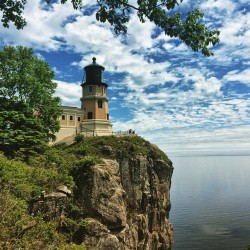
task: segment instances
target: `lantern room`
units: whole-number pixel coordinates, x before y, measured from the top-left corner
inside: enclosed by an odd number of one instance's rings
[[[104,67],[96,63],[96,58],[94,57],[92,58],[93,62],[85,67],[84,68],[85,73],[83,81],[84,81],[83,84],[101,84],[99,83],[105,84],[104,80],[103,79],[103,72],[105,69]]]

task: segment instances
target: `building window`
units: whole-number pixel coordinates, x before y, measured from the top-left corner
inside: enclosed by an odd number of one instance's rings
[[[81,120],[81,117],[78,117],[78,122],[82,121]]]
[[[89,86],[89,92],[92,93],[93,91],[93,86]]]
[[[109,120],[109,113],[107,113],[107,120]]]
[[[73,116],[70,116],[70,121],[73,121]]]
[[[62,115],[61,119],[64,120],[65,120],[65,115]]]
[[[102,69],[101,74],[101,81],[104,82],[103,71]]]
[[[93,116],[92,112],[88,112],[88,119],[93,119]]]
[[[102,108],[103,106],[103,104],[101,100],[99,100],[98,103],[98,108]]]

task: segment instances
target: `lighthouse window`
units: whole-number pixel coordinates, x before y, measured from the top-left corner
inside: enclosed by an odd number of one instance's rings
[[[88,112],[88,119],[92,119],[93,114],[91,113],[93,112]]]
[[[102,108],[103,106],[103,104],[101,100],[99,100],[98,103],[98,108]]]
[[[89,86],[89,92],[93,92],[93,86]]]

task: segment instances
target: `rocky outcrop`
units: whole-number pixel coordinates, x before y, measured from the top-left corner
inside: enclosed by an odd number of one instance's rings
[[[92,144],[97,149],[102,158],[102,163],[94,165],[85,160],[80,161],[88,164],[76,165],[72,174],[75,182],[75,189],[73,193],[67,187],[62,185],[58,187],[56,191],[47,194],[45,193],[31,204],[31,214],[43,213],[46,220],[58,220],[58,231],[69,232],[73,233],[71,239],[74,243],[79,245],[83,243],[90,250],[169,250],[173,244],[173,229],[168,219],[170,208],[170,194],[171,178],[173,170],[171,161],[155,145],[138,138],[128,140],[116,138],[109,138],[106,142],[101,139],[95,139],[87,145],[89,149]],[[88,153],[82,145],[76,146],[81,148],[76,152],[86,153],[85,156],[89,157]],[[72,204],[77,204],[79,211],[72,212]],[[69,220],[75,220],[77,222],[73,230]],[[88,222],[82,227],[81,219]]]
[[[45,220],[51,220],[55,219],[60,220],[60,219],[63,214],[64,209],[68,206],[69,202],[68,197],[72,195],[72,191],[68,189],[65,185],[59,185],[54,192],[47,193],[47,194],[43,191],[41,195],[42,196],[37,199],[31,200],[29,206],[29,211],[32,216],[39,214],[37,213],[42,213]]]
[[[83,169],[80,178],[78,177],[77,185],[78,189],[77,195],[77,199],[83,209],[83,215],[89,219],[83,233],[83,240],[88,249],[93,250],[161,250],[170,250],[173,243],[173,229],[168,220],[170,208],[170,192],[171,178],[173,169],[170,161],[166,161],[143,156],[138,156],[133,158],[125,157],[121,157],[113,160],[105,159],[102,164],[97,165]]]

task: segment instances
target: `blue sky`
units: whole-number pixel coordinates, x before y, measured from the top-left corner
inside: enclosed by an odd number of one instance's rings
[[[196,6],[205,12],[204,20],[209,27],[219,29],[221,41],[219,45],[214,48],[214,56],[208,58],[199,53],[192,52],[188,47],[177,40],[166,36],[153,23],[147,22],[141,25],[136,15],[132,13],[127,36],[116,36],[108,23],[98,23],[92,10],[95,1],[84,0],[83,11],[74,10],[70,3],[62,5],[55,3],[49,9],[41,5],[39,0],[28,1],[24,15],[29,24],[22,30],[16,30],[12,25],[8,30],[0,26],[0,46],[9,45],[21,45],[33,48],[39,57],[47,61],[56,72],[55,80],[58,84],[57,95],[61,97],[64,105],[76,106],[80,107],[81,88],[80,86],[83,75],[83,67],[91,63],[93,55],[97,58],[97,62],[105,67],[105,78],[108,83],[109,109],[114,131],[133,129],[140,135],[154,143],[170,155],[219,154],[250,154],[250,5],[249,0],[184,0],[179,9],[183,14]],[[134,0],[129,2],[133,4]]]

